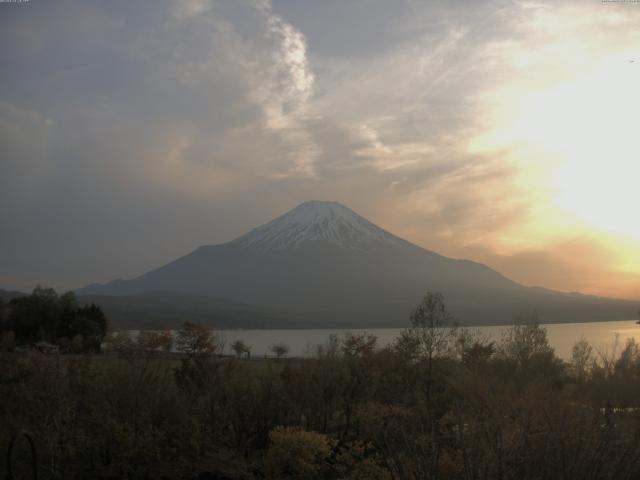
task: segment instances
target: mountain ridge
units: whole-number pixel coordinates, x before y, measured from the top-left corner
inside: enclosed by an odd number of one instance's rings
[[[309,201],[235,239],[222,244],[201,246],[184,256],[130,280],[116,280],[104,285],[94,285],[78,290],[79,294],[138,295],[159,291],[217,297],[261,308],[292,312],[293,317],[321,326],[330,322],[346,325],[394,326],[405,325],[409,312],[427,290],[443,291],[453,313],[466,324],[509,323],[521,312],[536,310],[545,315],[544,321],[579,321],[583,320],[633,318],[630,302],[575,296],[523,286],[483,264],[469,260],[448,258],[407,241],[379,227],[337,202]]]

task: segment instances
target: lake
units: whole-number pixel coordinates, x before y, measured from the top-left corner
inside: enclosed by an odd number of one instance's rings
[[[313,355],[316,345],[324,344],[332,333],[340,336],[347,332],[358,333],[366,332],[378,337],[378,345],[383,346],[389,344],[399,335],[402,329],[394,328],[375,329],[293,329],[273,330],[222,330],[216,331],[225,343],[224,354],[232,354],[230,344],[239,338],[251,347],[252,356],[263,356],[270,353],[268,347],[275,343],[284,343],[290,347],[289,356],[303,357]],[[624,346],[627,338],[634,338],[640,343],[640,326],[636,324],[635,320],[623,321],[553,324],[544,324],[548,335],[549,341],[558,356],[566,360],[570,358],[573,344],[583,336],[595,349],[609,352],[613,350],[616,337],[618,338],[618,350]],[[470,327],[469,331],[478,331],[493,340],[499,341],[503,331],[507,326]]]

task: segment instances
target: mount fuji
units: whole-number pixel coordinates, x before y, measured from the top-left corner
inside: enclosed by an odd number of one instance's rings
[[[410,243],[375,225],[337,202],[309,201],[232,241],[222,244],[202,247],[166,265],[130,280],[116,280],[103,285],[94,284],[79,290],[77,294],[106,304],[107,314],[111,304],[118,317],[124,315],[134,322],[131,305],[162,308],[164,324],[176,323],[196,312],[199,320],[228,327],[265,326],[361,327],[406,326],[409,313],[427,290],[442,291],[451,312],[464,324],[473,325],[511,323],[519,313],[536,311],[541,321],[550,322],[626,319],[633,318],[635,304],[627,301],[564,293],[521,286],[481,263],[448,258]],[[181,306],[172,314],[160,305],[168,299]]]

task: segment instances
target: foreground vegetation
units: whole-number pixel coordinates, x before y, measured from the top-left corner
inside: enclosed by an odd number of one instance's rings
[[[570,363],[559,360],[549,345],[545,330],[534,322],[520,322],[509,329],[497,344],[455,326],[439,294],[427,294],[412,316],[410,327],[389,347],[379,348],[373,335],[334,336],[309,359],[249,360],[240,347],[236,358],[222,358],[215,333],[187,322],[175,339],[168,334],[150,333],[133,338],[121,334],[109,338],[104,352],[57,354],[3,352],[0,363],[0,447],[4,453],[16,431],[29,431],[36,447],[40,478],[155,479],[466,479],[640,479],[640,348],[631,340],[618,352],[596,352],[584,339],[576,343]],[[20,436],[13,451],[14,471],[31,468],[28,444]]]

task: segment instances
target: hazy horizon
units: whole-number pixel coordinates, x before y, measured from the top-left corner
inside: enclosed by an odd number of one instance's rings
[[[112,2],[86,1],[32,2],[0,3],[0,59],[3,65],[0,95],[0,223],[0,288],[28,291],[37,284],[66,289],[140,275],[204,245],[225,243],[311,199],[338,201],[384,229],[422,247],[450,257],[480,261],[522,285],[640,300],[640,222],[636,219],[640,145],[635,140],[635,116],[640,106],[640,56],[637,48],[640,5],[628,2],[531,2],[527,1],[435,2],[400,1],[304,2],[292,0]]]

